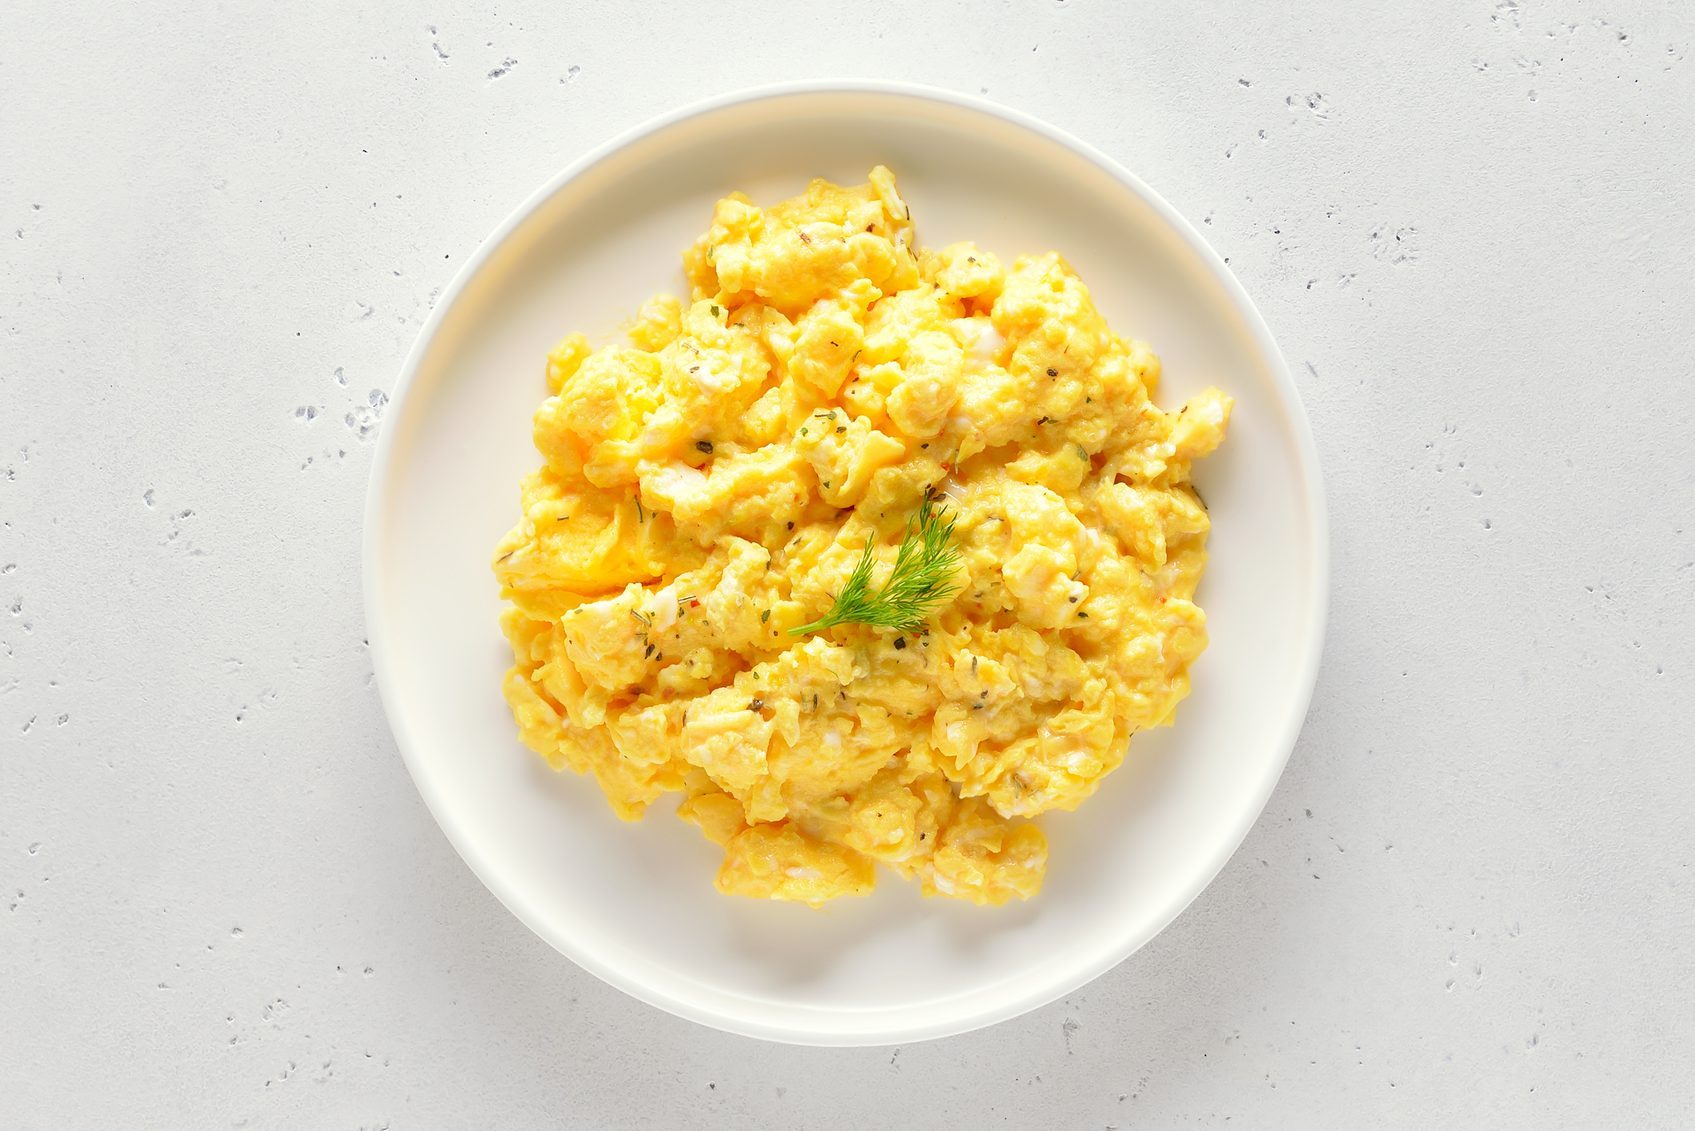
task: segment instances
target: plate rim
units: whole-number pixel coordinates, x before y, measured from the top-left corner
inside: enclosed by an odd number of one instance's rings
[[[878,1029],[843,1032],[728,1014],[655,988],[539,926],[522,895],[511,889],[479,855],[473,840],[448,817],[449,807],[420,768],[409,724],[394,708],[398,695],[378,598],[378,533],[393,474],[396,429],[381,429],[373,455],[362,518],[361,577],[363,615],[378,698],[407,772],[436,825],[481,884],[530,931],[582,969],[629,996],[678,1017],[725,1032],[782,1043],[813,1046],[869,1047],[936,1039],[966,1033],[1018,1017],[1068,995],[1122,963],[1165,930],[1212,884],[1259,820],[1294,751],[1311,704],[1325,642],[1330,596],[1330,541],[1322,472],[1310,421],[1286,361],[1261,313],[1233,272],[1190,221],[1147,184],[1104,151],[1030,114],[980,97],[924,84],[882,79],[830,79],[762,84],[692,101],[626,129],[583,153],[528,195],[465,258],[431,310],[406,355],[389,397],[397,417],[446,316],[484,265],[528,218],[572,181],[617,152],[649,136],[692,119],[750,103],[816,94],[865,94],[904,97],[995,117],[1061,146],[1094,165],[1149,207],[1199,260],[1242,316],[1257,351],[1265,358],[1277,396],[1286,407],[1310,524],[1307,644],[1277,740],[1280,755],[1267,765],[1239,828],[1221,841],[1191,890],[1172,902],[1148,929],[1105,948],[1092,961],[1071,964],[1032,983],[1032,988],[980,1009],[954,1008],[939,1018],[906,1018],[890,1009],[890,1023]]]

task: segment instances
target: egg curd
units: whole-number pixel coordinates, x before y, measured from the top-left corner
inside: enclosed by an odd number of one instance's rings
[[[725,853],[715,883],[724,893],[813,903],[871,891],[880,865],[936,894],[991,905],[1038,892],[1048,856],[1037,815],[1076,808],[1123,759],[1136,730],[1171,722],[1207,633],[1193,596],[1206,559],[1207,511],[1190,484],[1190,464],[1221,442],[1232,400],[1211,388],[1170,412],[1152,403],[1161,364],[1147,343],[1115,335],[1068,264],[1054,252],[1003,262],[968,242],[922,250],[892,173],[881,166],[858,188],[814,180],[799,197],[762,209],[739,193],[717,202],[710,227],[683,255],[690,298],[656,297],[639,311],[625,344],[594,349],[577,333],[547,356],[548,396],[532,421],[543,465],[522,482],[522,515],[494,558],[514,660],[503,686],[523,740],[554,767],[594,775],[618,817],[633,821],[664,794]],[[870,542],[882,577],[926,496],[954,522],[952,591],[915,631],[845,624],[795,636],[789,630],[822,618]]]

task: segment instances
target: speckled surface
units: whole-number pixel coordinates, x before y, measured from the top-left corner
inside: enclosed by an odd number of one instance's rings
[[[930,4],[566,5],[86,5],[13,0],[0,11],[0,1119],[7,1127],[936,1126],[1676,1126],[1695,1122],[1695,645],[1695,271],[1695,14],[1683,3],[1222,4],[1203,19],[1102,0]],[[1298,375],[1328,472],[1336,568],[1326,662],[1304,736],[1265,815],[1219,880],[1145,951],[1067,1000],[983,1033],[900,1049],[809,1051],[721,1036],[632,1002],[580,972],[508,916],[455,856],[412,791],[372,690],[357,587],[361,505],[372,446],[401,357],[457,264],[527,192],[594,143],[677,104],[742,84],[832,75],[902,78],[988,95],[1072,130],[1125,162],[1199,223],[1256,297]]]

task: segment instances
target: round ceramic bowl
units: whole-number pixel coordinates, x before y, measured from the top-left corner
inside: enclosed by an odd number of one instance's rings
[[[519,207],[465,264],[418,337],[388,412],[369,491],[364,552],[366,614],[378,685],[401,752],[423,798],[462,858],[514,915],[581,967],[650,1004],[715,1027],[766,1039],[837,1045],[907,1042],[958,1033],[1017,1015],[1068,993],[1120,962],[1167,925],[1215,876],[1260,814],[1296,740],[1316,674],[1325,615],[1328,558],[1315,447],[1283,359],[1245,292],[1192,225],[1116,162],[1058,131],[1005,108],[939,91],[874,82],[760,89],[693,106],[641,127],[582,158]],[[1174,726],[1136,736],[1128,759],[1077,812],[1044,817],[1051,855],[1045,888],[1035,900],[995,909],[927,899],[890,874],[870,898],[838,901],[825,910],[723,897],[712,886],[720,851],[659,805],[639,824],[619,823],[591,780],[551,772],[519,743],[499,687],[510,656],[496,625],[501,605],[489,564],[492,548],[518,514],[518,482],[539,460],[529,440],[547,349],[574,328],[606,341],[652,293],[682,290],[680,252],[707,223],[714,200],[738,188],[765,203],[796,193],[815,175],[858,184],[877,162],[894,168],[927,246],[968,238],[1004,257],[1055,248],[1069,258],[1116,330],[1151,342],[1164,361],[1164,405],[1214,383],[1237,399],[1227,443],[1195,471],[1213,518],[1210,564],[1199,593],[1212,636]]]

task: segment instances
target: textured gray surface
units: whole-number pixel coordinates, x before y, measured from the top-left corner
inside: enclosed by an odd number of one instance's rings
[[[1695,444],[1695,211],[1695,17],[1683,3],[1219,4],[1203,18],[1102,0],[935,4],[553,5],[105,5],[14,0],[0,8],[0,1007],[0,1098],[6,1126],[1041,1126],[1678,1125],[1695,1121],[1695,760]],[[1328,653],[1306,731],[1269,809],[1221,878],[1153,945],[1067,1001],[977,1035],[896,1050],[808,1051],[720,1036],[632,1002],[575,969],[504,913],[455,856],[412,791],[372,690],[357,587],[360,502],[385,392],[438,289],[517,200],[592,144],[676,104],[741,84],[832,75],[900,77],[988,95],[1076,132],[1119,158],[1199,222],[1259,302],[1299,377],[1328,473],[1336,570]]]

